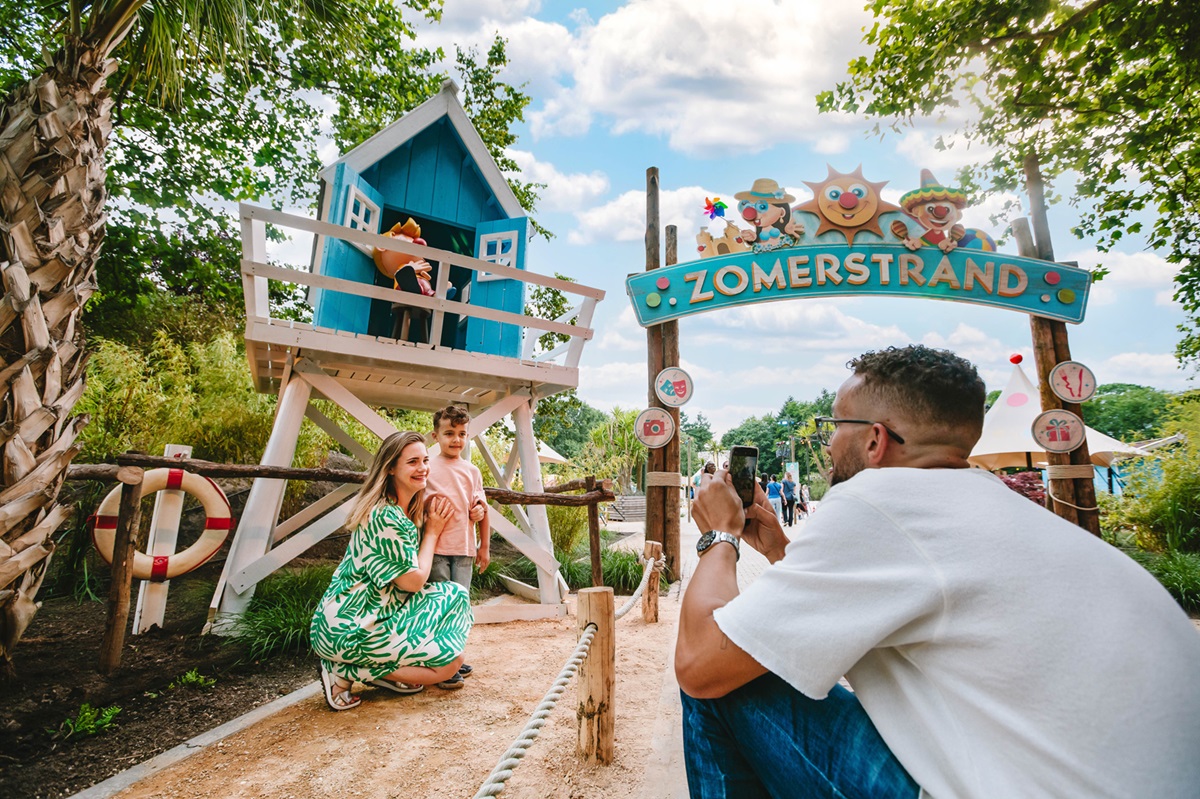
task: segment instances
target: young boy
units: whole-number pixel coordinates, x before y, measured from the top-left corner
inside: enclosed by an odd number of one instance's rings
[[[489,564],[490,530],[481,472],[463,454],[467,445],[470,417],[465,409],[451,405],[437,411],[433,417],[433,437],[440,451],[430,459],[426,490],[427,499],[438,495],[447,498],[453,506],[453,512],[438,541],[429,578],[430,582],[453,581],[470,590],[472,576],[472,565],[476,563],[481,571]],[[464,678],[472,673],[472,667],[464,663],[456,675],[437,685],[447,691],[462,688]],[[475,522],[479,522],[479,542],[476,542]]]

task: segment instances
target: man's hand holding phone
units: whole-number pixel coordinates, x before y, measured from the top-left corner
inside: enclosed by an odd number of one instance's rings
[[[759,485],[754,485],[754,502],[747,508],[742,508],[742,501],[734,487],[732,476],[725,470],[718,470],[714,475],[702,474],[691,513],[700,530],[705,531],[712,529],[723,531],[738,536],[773,563],[780,559],[789,540],[766,496]]]

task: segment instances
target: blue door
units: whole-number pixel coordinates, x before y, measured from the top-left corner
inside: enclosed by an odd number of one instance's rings
[[[477,259],[525,270],[525,253],[528,235],[528,220],[524,217],[479,223],[476,229],[475,255]],[[516,325],[472,318],[467,318],[465,344],[466,350],[516,358],[521,355],[521,328]],[[501,310],[519,314],[524,314],[524,281],[499,278],[478,271],[472,277],[469,301],[470,305]]]
[[[330,189],[332,193],[327,222],[378,234],[383,204],[383,196],[356,172],[343,164],[338,164]],[[367,333],[371,307],[371,298],[327,290],[314,289],[310,298],[315,326],[357,333]],[[374,285],[376,269],[369,250],[339,239],[325,237],[319,264],[320,274],[370,285]]]

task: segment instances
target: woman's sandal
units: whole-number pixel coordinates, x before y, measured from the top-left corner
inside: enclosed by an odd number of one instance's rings
[[[365,684],[387,689],[396,693],[408,695],[419,693],[424,690],[426,686],[421,684],[411,684],[379,678],[379,679],[368,681]]]
[[[358,706],[362,701],[361,697],[357,697],[350,693],[350,685],[343,689],[337,685],[334,676],[325,666],[323,662],[318,665],[319,677],[323,686],[325,698],[332,711],[342,711],[352,709]]]

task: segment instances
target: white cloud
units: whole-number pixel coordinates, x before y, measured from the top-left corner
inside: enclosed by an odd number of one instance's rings
[[[741,150],[758,151],[784,141],[821,141],[826,151],[839,147],[838,128],[859,130],[861,123],[843,115],[818,115],[813,96],[836,85],[850,59],[865,52],[860,30],[871,20],[866,11],[851,4],[814,5],[763,0],[742,0],[734,7],[722,0],[632,0],[594,23],[576,30],[572,49],[555,52],[552,57],[570,62],[572,82],[529,117],[535,135],[582,133],[595,115],[603,115],[616,134],[636,131],[665,136],[673,148],[688,152],[701,152],[737,141]]]
[[[1127,352],[1110,356],[1097,365],[1094,370],[1102,382],[1126,382],[1144,385],[1148,385],[1167,390],[1182,390],[1189,387],[1188,380],[1188,373],[1183,369],[1174,355],[1167,353],[1149,353]]]
[[[584,206],[607,192],[609,188],[608,176],[600,171],[564,174],[551,163],[538,160],[531,152],[513,149],[506,152],[520,167],[523,180],[546,184],[545,188],[539,190],[539,210],[546,212],[580,212]]]
[[[1064,259],[1077,261],[1081,267],[1091,269],[1102,263],[1110,272],[1101,280],[1093,284],[1089,298],[1089,305],[1115,305],[1127,291],[1139,289],[1155,289],[1155,304],[1161,306],[1178,307],[1172,298],[1174,279],[1178,269],[1159,255],[1151,252],[1123,253],[1116,252],[1102,253],[1093,249],[1070,254]]]
[[[926,121],[918,121],[919,127],[902,129],[894,150],[916,167],[930,169],[940,180],[949,181],[960,168],[990,158],[996,151],[977,142],[970,142],[959,134],[931,129]],[[944,149],[938,149],[936,141],[941,138]]]
[[[611,362],[598,365],[581,364],[578,394],[583,400],[594,407],[607,411],[617,406],[627,409],[643,408],[647,400],[648,381],[646,375],[646,363],[644,357],[636,361]]]
[[[629,304],[625,302],[617,319],[596,327],[598,335],[593,346],[596,352],[614,352],[645,351],[647,344],[644,329],[639,326],[632,308]]]

